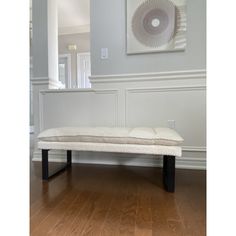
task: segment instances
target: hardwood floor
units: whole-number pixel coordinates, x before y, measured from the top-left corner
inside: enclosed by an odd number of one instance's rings
[[[206,171],[186,170],[176,169],[176,189],[175,193],[168,193],[163,190],[162,181],[162,168],[111,166],[73,164],[71,170],[62,173],[48,182],[41,181],[41,163],[32,163],[31,170],[31,209],[30,216],[31,235],[36,236],[55,235],[53,236],[68,235],[93,235],[110,236],[117,235],[170,236],[174,235],[201,236],[206,235],[206,187],[205,183],[206,179]],[[52,164],[53,168],[59,164]]]

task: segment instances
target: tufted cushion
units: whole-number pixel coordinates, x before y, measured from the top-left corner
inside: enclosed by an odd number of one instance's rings
[[[58,128],[48,129],[40,133],[38,137],[39,141],[60,142],[78,142],[101,143],[124,144],[152,145],[157,145],[176,146],[180,145],[183,141],[183,139],[177,132],[172,129],[166,128],[155,128],[141,127],[133,128],[111,127],[62,127]]]

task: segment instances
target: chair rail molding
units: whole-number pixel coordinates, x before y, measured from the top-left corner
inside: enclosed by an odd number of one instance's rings
[[[176,80],[197,79],[202,79],[206,78],[206,70],[204,69],[200,69],[196,70],[176,71],[161,72],[153,73],[148,73],[142,74],[144,73],[134,74],[128,74],[108,75],[94,75],[90,76],[90,81],[92,84],[101,83],[109,83],[126,82],[130,82],[151,81],[172,80]]]

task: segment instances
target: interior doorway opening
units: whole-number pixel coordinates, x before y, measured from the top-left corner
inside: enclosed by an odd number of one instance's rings
[[[59,80],[64,84],[64,88],[68,89],[85,88],[90,88],[91,86],[89,79],[91,72],[90,47],[90,0],[58,0],[58,53],[59,57],[58,60]]]
[[[59,66],[58,64],[59,72],[59,78],[60,82],[64,85],[64,88],[72,88],[71,83],[71,55],[69,54],[62,54],[60,55],[59,56]]]
[[[89,76],[91,76],[91,67],[90,52],[86,52],[88,53],[78,53],[77,56],[77,83],[79,88],[91,88],[91,84],[89,80]]]

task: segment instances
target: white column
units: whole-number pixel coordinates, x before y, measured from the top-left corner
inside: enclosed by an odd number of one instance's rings
[[[55,81],[59,82],[58,69],[58,13],[57,0],[48,0],[47,9],[47,14],[48,20],[47,24],[48,28],[47,31],[48,35],[47,39],[48,39],[48,66],[48,75],[49,79]]]

